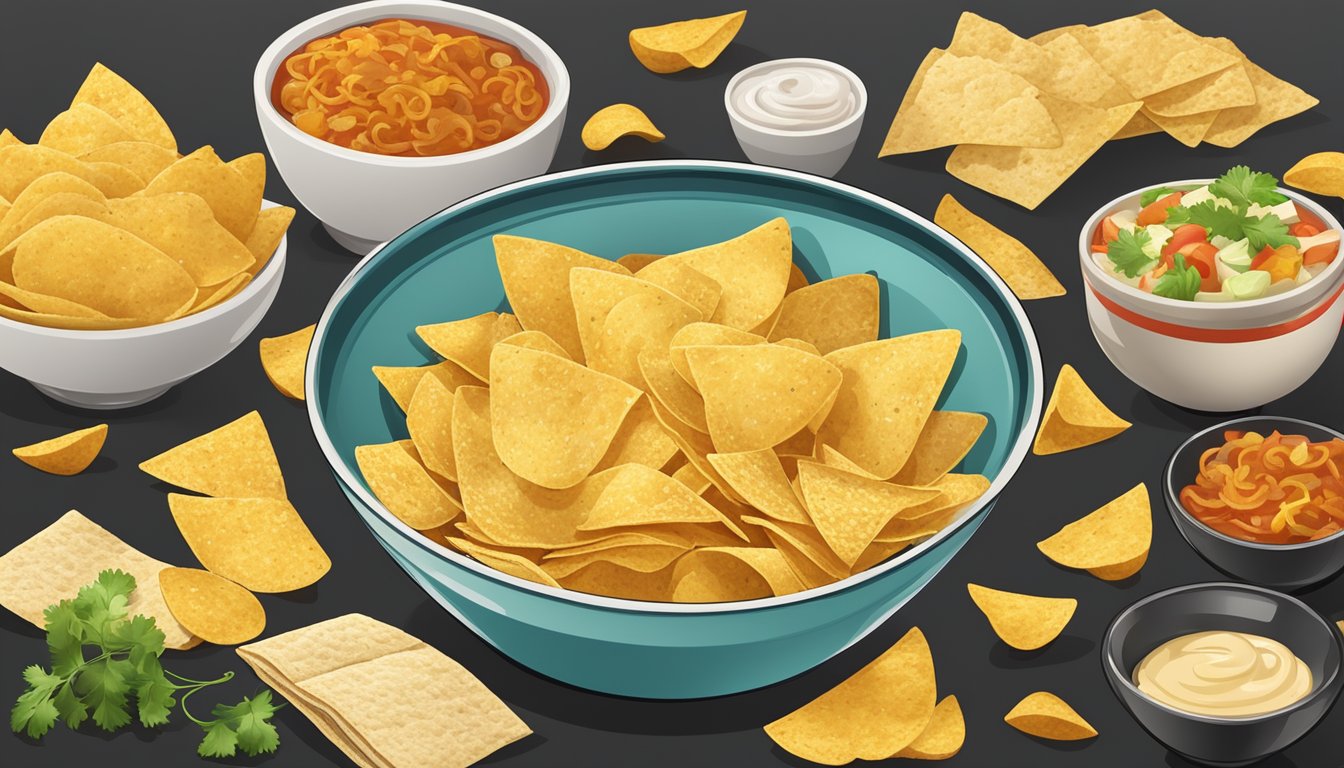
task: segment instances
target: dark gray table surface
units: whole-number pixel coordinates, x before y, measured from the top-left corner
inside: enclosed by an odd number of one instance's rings
[[[327,578],[297,595],[262,595],[272,634],[356,610],[403,628],[459,660],[515,709],[536,733],[486,761],[499,766],[636,765],[804,765],[774,746],[760,727],[832,687],[918,624],[932,643],[941,694],[957,693],[969,725],[966,745],[948,766],[1129,768],[1190,765],[1153,742],[1128,716],[1106,687],[1099,661],[1099,639],[1111,617],[1131,601],[1169,586],[1221,578],[1182,541],[1162,509],[1154,508],[1154,544],[1147,567],[1134,579],[1117,585],[1056,567],[1037,553],[1033,543],[1143,480],[1156,489],[1165,458],[1185,436],[1221,418],[1176,408],[1139,390],[1107,363],[1087,330],[1074,248],[1079,225],[1093,209],[1117,194],[1158,180],[1216,175],[1237,162],[1279,174],[1305,153],[1344,148],[1344,92],[1339,49],[1341,6],[1308,0],[1171,2],[1162,9],[1202,34],[1232,37],[1252,59],[1321,98],[1320,107],[1263,131],[1237,149],[1185,148],[1163,134],[1108,144],[1034,213],[970,188],[943,172],[946,150],[878,160],[875,153],[914,69],[930,48],[948,43],[960,10],[974,10],[1026,36],[1054,26],[1101,21],[1147,9],[1150,3],[755,0],[740,36],[710,69],[659,77],[638,66],[625,43],[629,28],[734,10],[734,3],[689,0],[665,3],[474,0],[540,33],[565,58],[574,82],[568,122],[553,169],[638,159],[688,157],[744,160],[723,113],[721,91],[736,70],[765,59],[813,55],[843,63],[866,81],[871,101],[856,152],[838,177],[929,216],[946,191],[1032,247],[1068,286],[1068,296],[1025,304],[1040,340],[1048,378],[1068,361],[1133,428],[1104,444],[1063,455],[1028,458],[981,530],[940,576],[883,627],[823,667],[766,690],[701,702],[644,702],[591,694],[541,678],[498,654],[430,600],[377,546],[339,492],[316,447],[303,406],[276,393],[257,362],[257,340],[316,322],[331,291],[354,263],[301,207],[289,234],[289,263],[279,298],[252,337],[221,362],[149,405],[100,415],[55,404],[9,373],[0,374],[0,551],[7,550],[73,507],[161,560],[195,564],[170,518],[162,487],[135,467],[141,460],[256,408],[266,419],[295,504],[335,562]],[[226,158],[263,149],[253,104],[250,79],[260,51],[289,26],[337,4],[331,0],[192,2],[133,0],[106,3],[48,1],[4,4],[0,53],[0,123],[30,142],[69,99],[91,64],[100,60],[138,86],[162,110],[185,151],[209,142]],[[60,726],[39,743],[0,734],[0,766],[178,766],[194,764],[198,730],[178,716],[169,728],[105,735],[88,725],[78,734]],[[1063,636],[1038,653],[1013,653],[995,639],[965,593],[968,580],[1027,593],[1076,595],[1080,608]],[[112,428],[102,456],[82,475],[66,479],[36,472],[8,456],[8,449],[105,420]],[[1005,726],[1001,717],[1024,695],[1037,689],[1059,693],[1099,729],[1099,739],[1078,743],[1039,742]],[[577,134],[595,109],[620,100],[642,105],[668,137],[662,144],[624,143],[602,154],[585,151]],[[1338,347],[1309,383],[1260,411],[1344,425],[1344,350]],[[227,764],[307,767],[350,764],[292,707],[277,716],[283,747],[268,759],[219,761]],[[41,633],[6,611],[0,614],[0,701],[19,694],[21,667],[46,658]],[[1335,768],[1344,764],[1344,706],[1337,706],[1320,727],[1266,767]],[[238,668],[241,679],[217,694],[234,700],[256,684],[230,648],[206,647],[173,656],[174,668],[198,677]],[[1344,618],[1344,577],[1304,593],[1304,599],[1332,619]],[[297,206],[272,166],[267,197]],[[1325,202],[1337,216],[1344,212],[1338,199]]]

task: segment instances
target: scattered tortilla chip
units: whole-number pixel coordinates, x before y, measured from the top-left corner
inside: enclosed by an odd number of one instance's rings
[[[451,361],[444,361],[440,363],[422,366],[372,366],[372,372],[384,389],[403,412],[408,411],[416,388],[422,377],[428,374],[435,376],[452,392],[461,386],[480,385],[481,381]]]
[[[79,155],[79,159],[87,163],[112,163],[123,167],[132,172],[146,184],[165,168],[179,158],[174,150],[153,143],[139,140],[131,140],[111,143],[93,148]]]
[[[880,315],[880,292],[876,278],[869,274],[854,274],[827,280],[801,288],[785,296],[778,319],[769,334],[770,341],[797,339],[813,344],[819,354],[824,355],[841,348],[877,340]]]
[[[944,194],[935,213],[935,222],[964,243],[979,256],[1008,284],[1018,298],[1027,300],[1065,295],[1066,290],[1049,269],[1031,250],[1018,240],[967,209],[950,194]]]
[[[1120,128],[1112,138],[1112,140],[1118,140],[1162,132],[1162,128],[1140,111],[1135,113],[1125,125]]]
[[[799,461],[798,476],[808,514],[827,543],[846,565],[852,567],[877,534],[909,508],[935,499],[941,493],[936,489],[901,486],[867,478],[815,462]]]
[[[934,411],[929,416],[905,464],[897,474],[892,477],[892,482],[903,485],[925,486],[935,482],[958,465],[976,443],[988,423],[988,419],[983,414],[952,411]]]
[[[23,462],[45,472],[65,476],[78,474],[88,467],[99,454],[108,432],[108,425],[100,424],[30,445],[13,449],[12,453]]]
[[[1319,152],[1305,157],[1284,173],[1284,183],[1315,194],[1344,197],[1344,152]]]
[[[1319,100],[1298,87],[1273,75],[1245,57],[1233,43],[1225,38],[1205,38],[1206,43],[1240,58],[1254,89],[1256,99],[1252,105],[1222,109],[1204,134],[1203,141],[1222,147],[1234,147],[1271,123],[1299,114],[1317,105]]]
[[[1189,147],[1197,146],[1201,142],[1216,119],[1218,114],[1217,110],[1178,117],[1169,117],[1158,115],[1145,107],[1140,110],[1141,114],[1165,132],[1183,144]]]
[[[159,575],[168,565],[138,551],[78,512],[71,510],[47,527],[0,557],[0,604],[40,629],[44,628],[46,608],[61,601],[75,597],[81,587],[95,581],[102,570],[119,569],[135,577],[137,585],[126,605],[129,615],[143,614],[153,619],[165,636],[165,646],[177,650],[190,649],[201,642],[172,617],[160,588]]]
[[[209,206],[198,194],[176,193],[113,200],[109,201],[110,216],[107,222],[127,231],[158,249],[182,266],[198,286],[216,285],[251,267],[255,260],[247,247],[216,221]]]
[[[1255,90],[1245,67],[1240,62],[1236,65],[1158,93],[1144,99],[1144,105],[1151,113],[1167,117],[1178,117],[1256,104]]]
[[[293,399],[305,400],[305,378],[308,353],[315,329],[314,324],[278,337],[263,338],[259,343],[259,351],[262,367],[267,377],[275,388],[282,394]]]
[[[517,318],[509,313],[486,312],[466,319],[416,327],[416,334],[438,355],[457,364],[482,381],[489,381],[489,364],[490,354],[495,344],[522,331]]]
[[[408,450],[411,441],[395,441],[390,443],[358,446],[355,450],[356,463],[371,490],[390,512],[413,529],[426,530],[441,526],[456,517],[460,510],[455,502]]]
[[[265,425],[258,411],[253,411],[236,420],[175,447],[139,464],[141,470],[166,483],[210,496],[286,500],[285,483]]]
[[[913,628],[889,650],[834,688],[790,714],[765,726],[766,734],[785,750],[801,758],[828,765],[843,765],[855,759],[878,760],[894,755],[912,744],[923,733],[933,717],[936,699],[935,671],[928,643],[919,628]]]
[[[635,136],[652,143],[661,142],[666,136],[661,132],[641,109],[630,104],[618,103],[600,109],[587,120],[581,131],[581,140],[588,149],[594,151],[604,150],[617,140],[626,136]]]
[[[266,620],[263,606],[252,593],[235,583],[208,571],[198,569],[170,567],[159,572],[159,580],[164,600],[175,619],[195,635],[207,642],[219,645],[234,645],[250,641],[262,633]]]
[[[86,104],[97,108],[114,118],[138,139],[175,151],[177,146],[171,130],[150,102],[135,88],[115,73],[100,63],[96,63],[83,81],[72,102],[72,106]]]
[[[205,568],[254,592],[269,593],[288,592],[314,584],[330,569],[331,561],[289,501],[267,498],[209,498],[170,493],[168,497],[171,513],[187,544]]]
[[[811,524],[808,515],[791,488],[789,480],[779,459],[773,450],[767,448],[748,452],[708,454],[708,460],[737,494],[753,507],[770,517],[783,522],[804,525]]]
[[[1071,741],[1092,738],[1098,735],[1097,731],[1071,707],[1056,695],[1046,692],[1037,692],[1029,695],[1018,703],[1004,718],[1006,723],[1024,733],[1044,739],[1062,741]]]
[[[904,466],[947,380],[961,345],[961,333],[955,330],[939,330],[881,340],[834,351],[824,358],[842,370],[844,379],[828,418],[817,433],[818,443],[831,446],[875,476],[889,479]]]
[[[1152,539],[1152,517],[1148,490],[1145,484],[1141,483],[1129,491],[1090,514],[1066,526],[1053,535],[1037,544],[1038,549],[1053,561],[1065,567],[1083,569],[1102,579],[1112,581],[1124,579],[1138,572],[1146,562]]]
[[[695,549],[678,560],[672,578],[672,599],[676,602],[707,603],[740,601],[795,593],[805,588],[777,550],[766,548],[738,547],[709,547]]]
[[[892,757],[919,760],[946,760],[954,756],[959,752],[965,741],[965,724],[963,714],[957,699],[954,695],[949,695],[937,704],[929,724],[925,729],[910,745],[893,755]]]
[[[1092,445],[1119,434],[1132,425],[1117,416],[1099,400],[1071,365],[1063,364],[1046,407],[1033,447],[1033,452],[1038,455],[1049,455]]]
[[[1197,36],[1166,18],[1145,18],[1131,16],[1088,27],[1081,27],[1071,31],[1091,54],[1133,97],[1142,99],[1237,65],[1238,58],[1206,44]],[[1151,66],[1154,61],[1162,61],[1162,67]]]
[[[995,633],[1006,643],[1016,649],[1027,651],[1039,649],[1052,641],[1061,633],[1072,617],[1077,607],[1077,600],[1073,598],[1050,598],[1002,591],[968,583],[968,592],[978,608],[984,613]]]
[[[677,72],[689,67],[704,68],[710,65],[731,42],[744,22],[747,12],[740,11],[720,16],[673,22],[657,26],[632,29],[629,35],[629,44],[636,58],[650,71],[662,74]]]
[[[147,184],[141,194],[149,196],[180,192],[194,193],[204,199],[219,222],[240,241],[246,241],[255,226],[262,200],[262,192],[253,186],[252,182],[224,163],[206,147],[172,163]]]
[[[492,548],[461,538],[450,537],[446,540],[454,547],[493,569],[517,578],[559,588],[559,582],[537,564],[519,554]]]

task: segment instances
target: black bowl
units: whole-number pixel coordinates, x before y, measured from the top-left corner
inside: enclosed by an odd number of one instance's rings
[[[1195,434],[1179,447],[1168,462],[1163,480],[1165,504],[1181,535],[1201,556],[1216,568],[1234,577],[1257,584],[1284,589],[1297,589],[1323,581],[1344,569],[1344,531],[1319,540],[1294,544],[1271,544],[1248,542],[1225,535],[1199,522],[1184,508],[1179,499],[1180,489],[1193,482],[1198,473],[1200,457],[1207,449],[1223,445],[1223,430],[1254,431],[1266,435],[1276,429],[1286,434],[1302,434],[1314,442],[1344,437],[1340,432],[1311,422],[1281,417],[1248,417],[1221,423]]]
[[[1111,623],[1102,642],[1102,665],[1112,690],[1139,724],[1164,746],[1190,760],[1210,765],[1239,766],[1256,762],[1288,747],[1318,724],[1335,701],[1344,683],[1341,661],[1344,657],[1344,637],[1334,625],[1294,597],[1259,587],[1229,583],[1207,583],[1177,587],[1145,597],[1122,611]],[[1215,630],[1236,631],[1268,637],[1284,644],[1310,668],[1314,687],[1305,697],[1283,709],[1253,717],[1219,718],[1185,712],[1159,703],[1139,691],[1132,679],[1132,672],[1151,651],[1169,640],[1190,633]]]

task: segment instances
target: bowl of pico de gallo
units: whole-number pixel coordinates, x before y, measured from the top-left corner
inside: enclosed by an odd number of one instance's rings
[[[1237,165],[1218,178],[1167,182],[1127,193],[1101,207],[1087,222],[1079,237],[1080,258],[1089,323],[1101,349],[1123,374],[1154,395],[1189,409],[1220,412],[1253,409],[1286,395],[1304,383],[1323,363],[1338,338],[1344,315],[1344,259],[1338,258],[1342,226],[1328,211],[1302,195],[1279,187],[1274,176]]]

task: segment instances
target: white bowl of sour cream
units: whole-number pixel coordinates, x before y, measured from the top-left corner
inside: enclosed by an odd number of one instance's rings
[[[790,58],[763,62],[744,69],[731,79],[725,91],[725,104],[735,136],[748,158],[754,163],[787,168],[829,177],[834,176],[850,156],[860,132],[867,103],[867,92],[861,80],[849,69],[825,60],[810,58]]]

